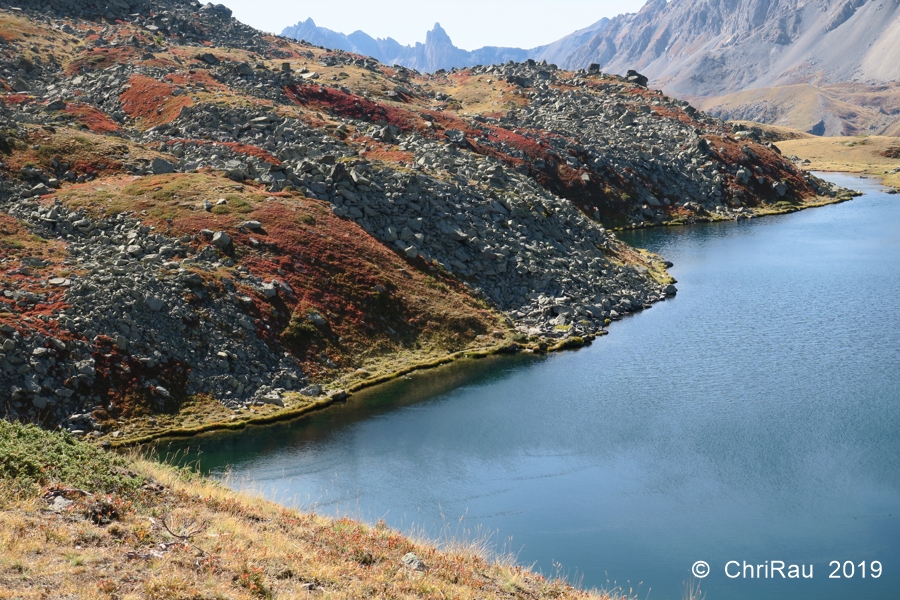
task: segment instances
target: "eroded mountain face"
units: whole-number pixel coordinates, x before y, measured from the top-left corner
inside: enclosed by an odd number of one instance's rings
[[[575,69],[597,62],[603,70],[621,73],[635,68],[650,76],[653,84],[674,95],[689,98],[715,98],[704,103],[722,118],[749,119],[796,127],[821,135],[881,133],[892,129],[900,114],[900,93],[885,94],[883,86],[900,78],[900,47],[895,36],[900,17],[900,4],[895,0],[755,0],[736,2],[728,0],[650,0],[639,13],[617,17],[560,64]]]
[[[724,0],[652,0],[638,13],[618,17],[566,61],[565,66],[583,66],[589,62],[599,63],[603,69],[620,73],[629,68],[641,70],[672,93],[693,96],[717,96],[749,88],[802,83],[833,83],[860,79],[890,81],[900,77],[900,53],[893,39],[893,31],[900,13],[900,3],[874,0],[750,0],[739,2]]]
[[[406,364],[439,358],[451,353],[537,339],[568,340],[602,333],[609,322],[675,293],[662,261],[619,243],[610,229],[752,216],[798,208],[836,190],[797,169],[749,131],[738,132],[682,103],[640,85],[640,79],[562,70],[532,61],[424,75],[355,55],[289,41],[246,28],[221,6],[174,2],[92,4],[62,1],[28,3],[0,12],[0,77],[6,91],[0,116],[0,232],[0,396],[9,417],[65,424],[71,429],[107,428],[120,417],[175,409],[190,398],[207,397],[235,411],[257,402],[282,403],[321,395],[320,382],[344,384]]]

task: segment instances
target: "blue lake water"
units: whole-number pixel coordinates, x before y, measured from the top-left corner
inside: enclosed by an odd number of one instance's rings
[[[403,531],[485,531],[546,574],[561,573],[589,588],[614,582],[657,600],[679,599],[695,561],[707,561],[711,572],[701,583],[709,600],[894,599],[900,597],[900,196],[886,195],[875,181],[829,174],[831,180],[867,193],[851,202],[773,218],[636,232],[626,238],[673,261],[679,296],[610,326],[610,334],[583,350],[544,357],[524,356],[467,361],[384,385],[304,420],[178,442],[199,451],[200,468],[218,475],[230,469],[234,486],[248,481],[278,502],[387,523]],[[742,574],[743,563],[762,566],[777,560],[813,568],[813,579],[727,577],[725,567]],[[833,579],[831,561],[853,561],[853,578]],[[873,561],[880,561],[881,577],[873,578]]]

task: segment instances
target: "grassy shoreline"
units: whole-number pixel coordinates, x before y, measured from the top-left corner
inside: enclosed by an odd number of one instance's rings
[[[856,137],[812,137],[800,139],[780,141],[777,145],[785,155],[794,155],[805,161],[804,168],[812,171],[852,173],[869,175],[877,178],[885,185],[900,190],[900,138],[881,136],[858,136]]]
[[[562,340],[545,340],[533,343],[520,344],[508,339],[505,343],[481,348],[471,348],[419,363],[406,364],[395,370],[339,388],[334,381],[324,385],[332,394],[305,402],[299,394],[288,394],[284,408],[266,405],[246,416],[237,416],[230,414],[228,419],[218,420],[191,426],[186,426],[176,418],[173,425],[165,427],[149,426],[138,430],[135,434],[114,438],[107,434],[95,439],[98,443],[108,442],[111,448],[123,448],[142,445],[164,438],[180,438],[218,431],[230,431],[243,429],[249,426],[269,424],[297,419],[347,399],[351,394],[389,382],[414,372],[436,369],[464,359],[477,359],[522,351],[538,354],[580,348],[591,343],[596,335],[566,337]],[[209,398],[204,404],[213,404],[212,411],[218,403]],[[227,411],[217,411],[224,415]]]

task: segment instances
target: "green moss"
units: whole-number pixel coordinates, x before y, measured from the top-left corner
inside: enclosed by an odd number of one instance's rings
[[[574,336],[564,340],[553,346],[552,350],[556,351],[570,349],[580,348],[586,345],[586,342],[584,338],[576,336]]]
[[[223,205],[217,205],[213,207],[212,212],[219,215],[235,213],[245,214],[251,212],[256,208],[246,198],[236,195],[230,195],[225,197],[228,203]]]
[[[55,484],[77,488],[93,493],[123,492],[136,489],[143,484],[144,479],[128,471],[126,461],[121,457],[76,439],[67,433],[49,432],[32,425],[23,425],[0,420],[0,481],[14,488],[31,492],[44,485]]]
[[[284,345],[303,356],[312,346],[322,341],[322,337],[320,332],[313,323],[304,317],[294,318],[282,334],[281,339]]]

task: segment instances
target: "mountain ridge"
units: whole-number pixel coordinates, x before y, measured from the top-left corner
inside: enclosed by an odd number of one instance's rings
[[[900,127],[900,94],[885,94],[883,87],[900,78],[900,0],[861,0],[650,0],[637,12],[602,20],[547,45],[527,50],[487,48],[467,53],[454,47],[442,29],[430,32],[425,44],[402,46],[393,41],[392,51],[379,50],[379,59],[426,71],[531,58],[575,70],[595,65],[607,72],[623,74],[634,68],[650,78],[652,85],[674,96],[686,99],[724,119],[752,119],[823,135],[886,134]],[[323,28],[306,28],[314,43],[363,53],[372,52],[377,42],[362,32],[344,36]],[[354,46],[351,39],[368,43]]]
[[[500,64],[511,61],[520,62],[529,59],[551,63],[559,62],[582,43],[603,29],[610,19],[604,18],[553,43],[529,49],[493,46],[487,46],[469,51],[456,47],[447,32],[438,23],[428,32],[424,43],[417,42],[413,45],[403,45],[392,38],[375,38],[360,30],[347,35],[316,25],[312,17],[284,29],[280,35],[297,40],[302,40],[317,45],[370,56],[385,64],[396,64],[423,72],[432,72],[479,65]]]

